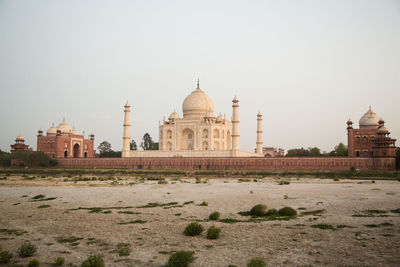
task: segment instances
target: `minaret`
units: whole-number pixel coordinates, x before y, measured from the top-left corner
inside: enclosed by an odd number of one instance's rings
[[[257,115],[257,132],[256,130],[257,135],[256,148],[256,153],[259,154],[263,154],[262,147],[263,143],[262,138],[263,131],[262,130],[262,115],[260,111]]]
[[[239,136],[240,138],[239,131],[239,117],[238,113],[239,105],[239,101],[237,97],[235,96],[236,97],[232,100],[233,104],[232,107],[233,107],[232,126],[232,154],[234,157],[235,153],[235,152],[239,151]]]
[[[122,157],[128,157],[128,154],[130,150],[130,106],[127,101],[124,107],[124,125],[123,123],[124,129],[123,142]]]
[[[349,119],[347,122],[347,126],[348,144],[348,157],[354,157],[355,155],[354,137],[353,124],[353,122]]]

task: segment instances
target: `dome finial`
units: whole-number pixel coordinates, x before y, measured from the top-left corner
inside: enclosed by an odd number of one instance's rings
[[[197,79],[197,89],[200,89],[199,84],[199,79]]]

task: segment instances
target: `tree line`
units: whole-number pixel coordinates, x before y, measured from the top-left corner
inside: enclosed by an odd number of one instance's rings
[[[99,155],[101,157],[121,157],[121,151],[116,151],[112,150],[111,144],[107,141],[102,141],[98,147]],[[151,136],[147,133],[146,132],[142,138],[142,140],[140,146],[143,150],[158,150],[159,148],[159,143],[153,141]],[[130,150],[137,150],[137,146],[136,141],[132,139],[130,143]]]
[[[323,156],[332,157],[344,157],[348,156],[348,150],[347,146],[342,143],[340,143],[336,146],[335,146],[333,150],[329,152],[321,152],[321,150],[317,147],[310,147],[306,149],[304,148],[299,148],[289,149],[287,152],[286,157],[319,157]]]

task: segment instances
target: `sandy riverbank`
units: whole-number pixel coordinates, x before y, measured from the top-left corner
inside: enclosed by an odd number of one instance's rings
[[[290,185],[279,185],[276,179],[271,178],[243,181],[226,178],[211,178],[196,185],[195,179],[186,178],[174,179],[167,178],[168,184],[159,184],[155,181],[145,181],[132,177],[124,177],[119,181],[90,181],[72,182],[70,178],[37,178],[29,180],[14,176],[0,182],[0,229],[27,231],[21,235],[0,233],[0,244],[3,249],[11,251],[14,255],[12,262],[26,264],[31,258],[23,259],[16,256],[18,247],[25,241],[30,241],[38,247],[35,257],[45,264],[52,264],[57,257],[64,257],[67,264],[79,265],[89,254],[102,253],[108,266],[162,266],[168,259],[168,252],[178,250],[195,250],[196,261],[190,266],[246,266],[246,262],[253,257],[263,257],[269,266],[283,265],[294,266],[302,265],[323,266],[349,265],[356,266],[394,266],[400,262],[400,214],[389,211],[400,208],[400,183],[396,181],[360,181],[320,179],[287,179]],[[231,224],[220,222],[204,221],[212,211],[219,211],[222,218],[249,219],[236,213],[248,210],[257,203],[264,203],[270,208],[293,207],[300,212],[325,209],[322,214],[301,216],[287,221],[241,222]],[[221,237],[216,240],[207,240],[205,233],[198,237],[186,237],[182,233],[186,225],[197,220],[206,228],[212,225],[221,227]],[[118,243],[130,244],[130,256],[119,256],[116,250]],[[81,207],[133,207],[121,209],[104,209],[98,212],[83,209],[73,210]],[[138,208],[149,203],[172,203],[180,204],[162,207]],[[334,226],[338,230],[323,230],[310,226],[323,223]],[[74,242],[61,243],[56,239],[61,236],[82,238]],[[52,200],[34,202],[32,198],[40,194]],[[198,206],[203,201],[208,202],[208,206]],[[51,205],[46,208],[37,208],[41,205]],[[381,213],[367,212],[378,209]],[[137,220],[141,223],[125,223]]]

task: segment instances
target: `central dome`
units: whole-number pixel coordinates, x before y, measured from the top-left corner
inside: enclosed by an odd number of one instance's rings
[[[72,131],[71,127],[65,122],[65,119],[63,119],[63,121],[57,126],[57,130],[61,131],[61,133],[71,133]]]
[[[371,107],[369,107],[369,110],[360,118],[359,123],[359,127],[362,128],[378,128],[379,124],[380,117],[374,112],[371,109]]]
[[[203,118],[206,114],[207,112],[211,112],[214,113],[214,105],[212,99],[203,91],[198,87],[188,96],[187,96],[183,102],[182,109],[184,118],[195,119],[199,119]]]

